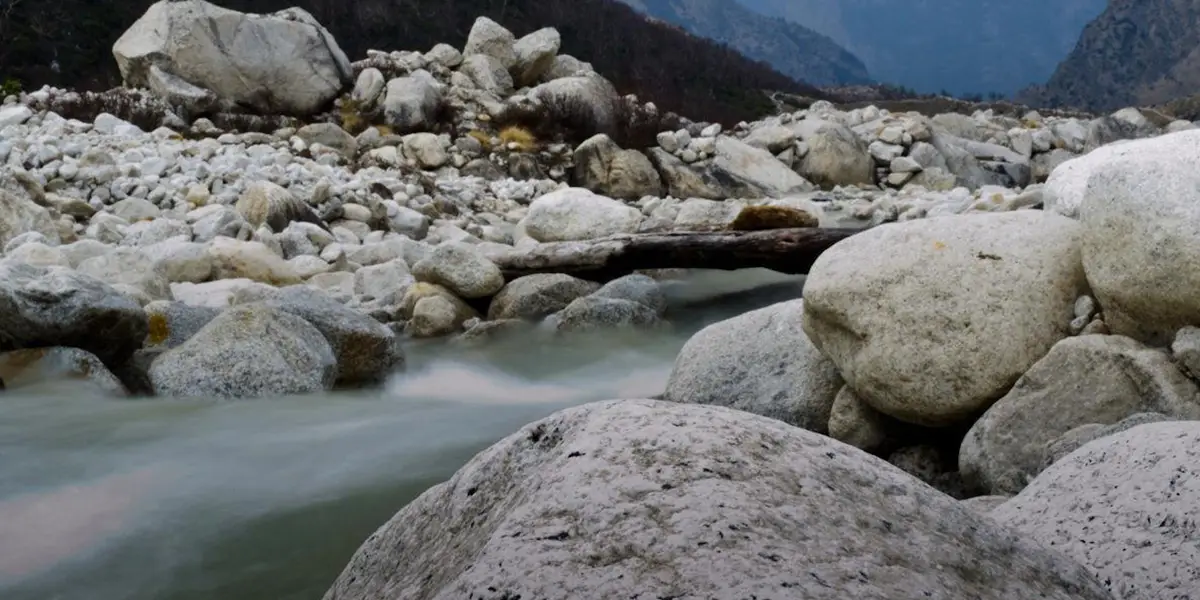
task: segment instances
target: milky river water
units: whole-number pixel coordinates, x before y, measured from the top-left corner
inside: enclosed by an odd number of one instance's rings
[[[667,331],[514,338],[472,350],[433,341],[409,345],[409,367],[381,389],[231,402],[104,398],[75,383],[53,382],[0,394],[0,598],[7,600],[319,600],[362,541],[416,495],[449,477],[475,453],[530,422],[566,407],[599,400],[654,396],[663,390],[678,351],[690,335],[708,323],[799,295],[803,280],[762,271],[702,272],[669,286],[671,328]]]

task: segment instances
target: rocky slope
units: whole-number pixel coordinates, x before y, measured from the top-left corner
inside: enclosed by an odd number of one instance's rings
[[[954,94],[1012,93],[1031,84],[1045,81],[1074,46],[1082,27],[1102,11],[1106,0],[1060,0],[1052,3],[1039,0],[965,0],[937,1],[885,0],[740,0],[744,5],[763,14],[785,18],[823,34],[861,58],[875,79],[932,94],[944,89]]]
[[[820,92],[703,37],[690,35],[679,29],[650,21],[617,0],[460,0],[450,3],[439,0],[408,0],[398,5],[391,0],[336,1],[332,0],[220,0],[220,6],[244,12],[267,13],[299,5],[327,25],[346,53],[360,58],[371,48],[430,48],[443,41],[461,47],[476,17],[487,16],[523,35],[545,27],[556,27],[562,34],[563,52],[594,64],[623,92],[652,97],[665,110],[685,111],[692,117],[732,124],[764,115],[773,108],[759,90],[786,90],[817,98],[825,97]],[[89,0],[21,1],[9,3],[0,13],[0,85],[10,78],[30,91],[45,84],[78,89],[105,90],[122,80],[108,50],[122,33],[154,0],[136,0],[101,6]]]
[[[829,38],[795,22],[765,16],[748,9],[735,0],[620,0],[646,14],[679,26],[694,34],[718,41],[731,47],[747,57],[767,63],[788,76],[816,85],[860,84],[870,82],[871,78],[861,60]]]
[[[1087,25],[1070,55],[1065,58],[1045,84],[1023,92],[1023,99],[1041,104],[1080,107],[1097,110],[1109,110],[1128,105],[1153,105],[1196,94],[1200,86],[1200,4],[1186,0],[1112,0],[1104,12]]]
[[[441,43],[425,51],[375,51],[352,63],[329,33],[302,10],[262,16],[229,13],[200,2],[163,1],[113,47],[125,76],[150,88],[90,96],[51,87],[4,99],[0,112],[0,378],[12,388],[47,377],[85,378],[113,395],[250,399],[377,384],[403,372],[410,339],[447,337],[452,344],[485,344],[500,335],[567,336],[602,329],[655,328],[671,321],[661,282],[674,274],[626,264],[620,277],[590,277],[561,270],[514,276],[519,259],[589,249],[588,262],[633,239],[774,236],[784,245],[818,235],[845,235],[810,262],[803,297],[712,325],[687,342],[660,400],[615,400],[569,409],[527,426],[475,457],[449,481],[429,489],[367,540],[325,597],[329,600],[379,598],[700,596],[1010,598],[1159,600],[1200,588],[1196,444],[1200,415],[1200,215],[1200,131],[1192,122],[1157,123],[1135,108],[1096,118],[894,113],[871,106],[843,112],[827,102],[733,127],[681,119],[639,148],[613,141],[630,119],[661,126],[652,105],[619,96],[604,76],[560,51],[561,33],[542,29],[519,38],[490,19],[478,18],[461,48]],[[229,41],[238,32],[269,48],[290,41],[304,51],[286,58]],[[307,101],[338,108],[292,118],[262,113]]]

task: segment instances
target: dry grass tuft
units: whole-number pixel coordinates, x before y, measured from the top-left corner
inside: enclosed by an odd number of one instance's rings
[[[529,130],[520,126],[512,125],[504,128],[498,133],[502,144],[506,147],[510,147],[510,145],[516,145],[515,149],[522,152],[531,152],[537,149],[538,144],[535,135]]]

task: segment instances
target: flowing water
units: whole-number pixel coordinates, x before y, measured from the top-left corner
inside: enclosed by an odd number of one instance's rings
[[[509,339],[474,350],[428,342],[409,347],[409,367],[381,389],[307,396],[226,402],[104,398],[75,383],[53,382],[0,395],[0,599],[16,600],[319,600],[361,542],[410,500],[448,477],[480,450],[529,423],[562,408],[596,400],[653,396],[662,392],[678,350],[691,334],[708,323],[799,295],[803,280],[762,271],[698,273],[668,287],[673,327],[666,331]]]

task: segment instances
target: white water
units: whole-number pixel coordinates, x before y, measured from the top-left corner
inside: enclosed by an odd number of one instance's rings
[[[753,272],[705,274],[671,289],[673,331],[590,335],[554,341],[533,337],[503,341],[474,351],[430,342],[409,347],[410,368],[377,390],[233,402],[106,399],[77,384],[57,383],[0,394],[0,599],[13,600],[318,600],[364,538],[412,498],[450,475],[477,452],[528,423],[565,407],[598,400],[652,396],[662,392],[678,349],[695,330],[714,321],[799,294],[799,280]],[[780,281],[792,282],[706,302],[713,295]]]

